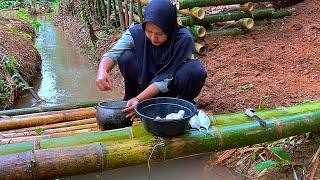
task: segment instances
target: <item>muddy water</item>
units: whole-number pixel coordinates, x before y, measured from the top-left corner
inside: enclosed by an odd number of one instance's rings
[[[114,180],[178,180],[241,180],[245,178],[235,175],[235,173],[228,169],[220,166],[215,166],[211,167],[209,166],[212,154],[206,154],[181,159],[169,160],[164,162],[158,163],[154,163],[150,164],[150,174],[147,164],[106,171],[101,173],[95,173],[89,174],[70,177],[70,179],[75,180],[99,179]]]
[[[77,48],[73,47],[66,37],[63,32],[58,30],[48,21],[42,20],[42,25],[40,28],[39,35],[36,41],[36,47],[38,48],[42,58],[42,68],[41,72],[42,76],[36,80],[34,88],[38,93],[41,98],[47,101],[46,105],[52,105],[62,103],[81,102],[91,100],[116,99],[121,97],[120,93],[116,92],[101,92],[97,90],[94,84],[96,70],[88,63],[88,59],[77,52]],[[243,179],[237,176],[230,170],[219,166],[215,166],[211,168],[206,168],[211,156],[208,154],[183,159],[171,160],[164,162],[151,164],[150,179],[153,180],[210,180],[226,180]],[[147,165],[140,165],[112,170],[99,173],[93,173],[70,177],[65,179],[85,180],[89,179],[134,180],[149,180],[149,171]],[[27,107],[32,106],[35,102],[30,95],[20,99],[16,104],[16,108]]]
[[[102,92],[97,89],[94,83],[96,76],[96,68],[89,64],[88,57],[82,56],[78,49],[71,44],[63,32],[53,26],[52,23],[42,19],[42,24],[39,31],[38,37],[35,43],[41,55],[42,61],[41,73],[42,75],[35,83],[34,88],[42,99],[46,100],[46,105],[51,105],[63,103],[81,102],[93,100],[116,99],[122,98],[119,92]],[[27,96],[23,97],[16,102],[16,108],[27,107],[34,105],[35,101],[29,94]]]

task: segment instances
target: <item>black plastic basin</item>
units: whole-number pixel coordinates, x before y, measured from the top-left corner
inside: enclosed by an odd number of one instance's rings
[[[135,111],[142,121],[145,129],[154,135],[167,137],[180,135],[184,133],[188,128],[188,123],[190,118],[195,115],[196,111],[196,106],[190,102],[182,99],[167,97],[159,97],[155,98],[151,98],[141,102],[135,107]],[[166,117],[167,114],[176,113],[180,110],[184,110],[185,114],[183,118],[179,119],[155,119],[158,115],[162,118]]]

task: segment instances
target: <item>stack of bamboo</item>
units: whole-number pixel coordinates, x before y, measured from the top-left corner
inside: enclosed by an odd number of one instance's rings
[[[190,12],[188,16],[182,16],[178,17],[178,22],[186,26],[190,26],[191,31],[195,38],[200,44],[196,44],[197,52],[203,52],[203,45],[200,43],[205,34],[210,35],[236,35],[245,33],[252,29],[254,25],[254,19],[273,18],[279,18],[291,15],[294,10],[293,8],[280,10],[275,10],[274,8],[254,9],[254,3],[259,2],[265,2],[269,0],[201,0],[203,1],[195,0],[180,0],[176,3],[177,11],[184,15],[186,14],[181,12],[189,11]],[[199,13],[193,13],[196,12],[204,12],[204,10],[199,10],[203,7],[216,6],[220,6],[222,5],[226,7],[227,12],[223,12],[223,11],[212,14],[204,15],[199,16]],[[220,26],[219,28],[215,28],[209,31],[207,31],[203,28],[213,24]],[[203,32],[205,33],[198,33]]]
[[[209,131],[190,130],[182,136],[171,138],[163,138],[154,136],[148,133],[138,121],[131,127],[107,131],[98,131],[95,122],[95,110],[92,106],[86,108],[82,105],[80,109],[60,108],[54,107],[55,111],[39,112],[36,108],[37,113],[25,114],[31,112],[32,108],[25,110],[14,112],[14,110],[0,111],[0,116],[13,115],[6,117],[0,118],[0,131],[1,135],[0,156],[0,179],[16,179],[53,178],[85,173],[94,172],[145,163],[149,161],[159,161],[201,153],[245,146],[263,142],[276,140],[285,137],[311,132],[320,131],[320,102],[258,112],[257,114],[267,122],[267,127],[260,127],[258,123],[252,120],[242,112],[229,114],[211,116],[212,125]],[[64,132],[63,137],[50,135]],[[17,141],[14,136],[24,137]],[[25,134],[33,131],[39,134]],[[83,132],[74,132],[84,128]],[[35,130],[41,129],[40,133]]]
[[[179,16],[177,22],[182,25],[188,26],[196,41],[195,48],[196,46],[196,52],[203,53],[204,49],[203,43],[201,43],[201,39],[205,37],[205,35],[236,35],[245,33],[254,27],[254,19],[271,18],[279,18],[291,15],[294,10],[293,8],[278,10],[273,9],[275,8],[254,9],[254,3],[259,2],[265,2],[270,0],[197,0],[178,0],[176,4]],[[143,22],[143,6],[147,4],[149,0],[87,0],[87,4],[89,8],[89,14],[99,21],[101,25],[111,26],[112,19],[115,26],[120,27],[125,31],[133,21],[139,22]],[[221,12],[213,14],[205,14],[203,7],[218,6],[222,5],[227,6],[227,12]],[[208,31],[204,28],[213,24],[224,25],[221,27]]]

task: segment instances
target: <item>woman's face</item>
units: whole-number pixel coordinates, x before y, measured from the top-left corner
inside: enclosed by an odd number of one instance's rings
[[[158,46],[165,42],[167,39],[167,35],[156,25],[151,22],[147,22],[145,25],[145,33],[147,37],[152,43],[153,45]]]

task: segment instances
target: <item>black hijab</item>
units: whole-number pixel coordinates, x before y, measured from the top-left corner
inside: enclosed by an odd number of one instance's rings
[[[139,83],[144,90],[150,83],[161,81],[167,78],[171,78],[179,67],[190,57],[194,50],[194,42],[191,34],[188,29],[177,24],[177,16],[176,9],[172,3],[168,0],[152,0],[147,6],[145,12],[144,21],[142,25],[135,26],[129,29],[134,40],[136,49],[136,56],[138,64],[141,68],[139,74]],[[151,41],[146,36],[144,31],[145,23],[151,22],[159,27],[167,36],[167,40],[162,44],[158,46],[153,45]]]

